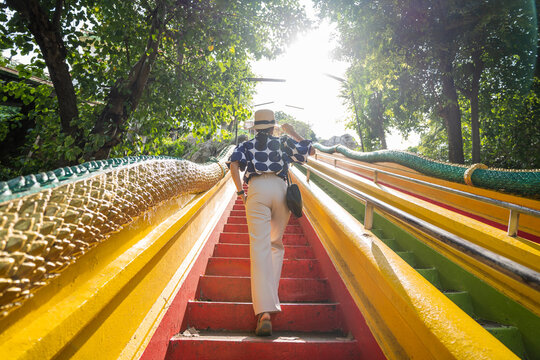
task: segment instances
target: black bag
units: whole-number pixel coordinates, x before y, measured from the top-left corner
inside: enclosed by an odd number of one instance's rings
[[[287,172],[287,181],[286,202],[288,207],[293,214],[298,218],[302,217],[302,200],[301,193],[297,184],[292,183],[290,180],[290,176]]]

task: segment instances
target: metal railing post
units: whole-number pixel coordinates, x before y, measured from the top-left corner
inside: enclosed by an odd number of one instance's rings
[[[508,225],[508,229],[507,233],[508,235],[513,237],[517,236],[519,220],[519,212],[511,209],[510,212]]]
[[[372,228],[373,224],[373,212],[374,208],[372,203],[370,202],[366,202],[365,212],[364,221],[364,227],[366,230],[370,230]]]

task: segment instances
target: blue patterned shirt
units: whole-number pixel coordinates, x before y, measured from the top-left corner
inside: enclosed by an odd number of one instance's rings
[[[298,142],[291,138],[285,135],[280,138],[266,135],[267,134],[259,133],[252,139],[244,142],[238,145],[234,150],[227,164],[230,168],[230,162],[238,161],[240,170],[245,171],[244,180],[247,184],[252,176],[272,172],[284,179],[286,179],[288,171],[288,164],[294,162],[301,163],[305,163],[312,146],[312,140],[305,140]]]

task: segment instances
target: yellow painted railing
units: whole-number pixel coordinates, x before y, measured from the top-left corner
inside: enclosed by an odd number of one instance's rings
[[[406,229],[424,243],[477,277],[483,280],[507,296],[524,306],[535,314],[540,316],[540,294],[537,283],[527,284],[527,273],[538,272],[535,268],[529,268],[526,264],[540,264],[540,253],[532,243],[508,236],[504,231],[495,229],[485,224],[429,203],[377,184],[343,170],[337,170],[333,167],[312,161],[307,167],[308,171],[320,172],[324,176],[330,175],[333,179],[366,195],[378,199],[441,229],[457,236],[475,246],[486,249],[494,255],[499,254],[506,258],[509,252],[525,254],[520,261],[510,259],[517,267],[524,266],[523,279],[513,273],[499,267],[497,262],[487,263],[471,253],[447,244],[439,239],[428,236],[405,222],[400,222],[399,226]],[[373,206],[366,206],[365,224],[372,218],[371,210]],[[390,221],[394,222],[399,221],[390,216]],[[370,228],[369,223],[365,228]],[[517,243],[519,248],[514,248]],[[522,262],[525,258],[527,263]]]
[[[508,236],[505,231],[497,229],[468,217],[440,207],[412,196],[408,195],[386,186],[378,184],[345,171],[315,160],[309,162],[312,167],[323,172],[331,172],[335,178],[367,194],[375,197],[389,204],[407,212],[440,228],[451,232],[463,238],[471,241],[494,252],[505,256],[536,271],[540,271],[540,248],[537,244],[521,239]]]
[[[540,211],[540,201],[517,196],[509,194],[448,181],[421,174],[416,171],[394,163],[368,163],[346,158],[340,154],[331,155],[318,153],[316,158],[322,161],[372,179],[376,178],[380,182],[420,196],[429,198],[454,208],[483,218],[496,223],[507,226],[510,215],[510,211],[504,207],[447,191],[442,190],[436,187],[424,185],[413,181],[422,181],[466,193],[526,207]],[[540,218],[526,214],[519,214],[519,229],[536,236],[540,236]],[[398,176],[393,176],[385,172],[387,171]],[[406,181],[402,176],[412,179]]]
[[[365,230],[359,222],[339,206],[313,183],[308,184],[298,170],[293,170],[294,175],[303,195],[305,213],[312,224],[347,287],[386,356],[391,359],[516,359],[516,356],[426,280],[369,231]]]
[[[174,198],[151,210],[109,237],[105,242],[93,248],[47,285],[1,322],[0,347],[0,359],[29,359],[62,358],[101,359],[136,358],[141,354],[166,310],[168,302],[174,297],[209,233],[223,212],[230,198],[234,186],[228,174],[209,190],[195,196]]]

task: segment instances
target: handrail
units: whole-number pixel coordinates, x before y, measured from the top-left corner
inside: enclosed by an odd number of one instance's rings
[[[364,227],[368,230],[372,228],[373,214],[374,207],[405,222],[424,233],[466,254],[487,265],[492,267],[516,280],[540,291],[540,273],[503,256],[495,253],[491,251],[418,218],[384,202],[372,196],[368,195],[306,164],[304,166],[307,170],[306,178],[309,183],[311,172],[331,183],[353,197],[366,202],[366,208],[364,220]]]
[[[494,199],[487,197],[435,184],[386,171],[377,169],[371,167],[358,164],[349,160],[339,159],[326,154],[321,156],[333,159],[335,168],[337,166],[337,162],[339,161],[356,167],[374,172],[373,182],[378,183],[378,173],[387,175],[404,180],[431,187],[440,190],[452,193],[472,199],[480,201],[504,208],[510,211],[507,230],[507,235],[514,237],[517,235],[519,224],[519,214],[521,213],[537,217],[540,217],[540,211],[516,204]],[[316,152],[315,159],[322,155]]]

